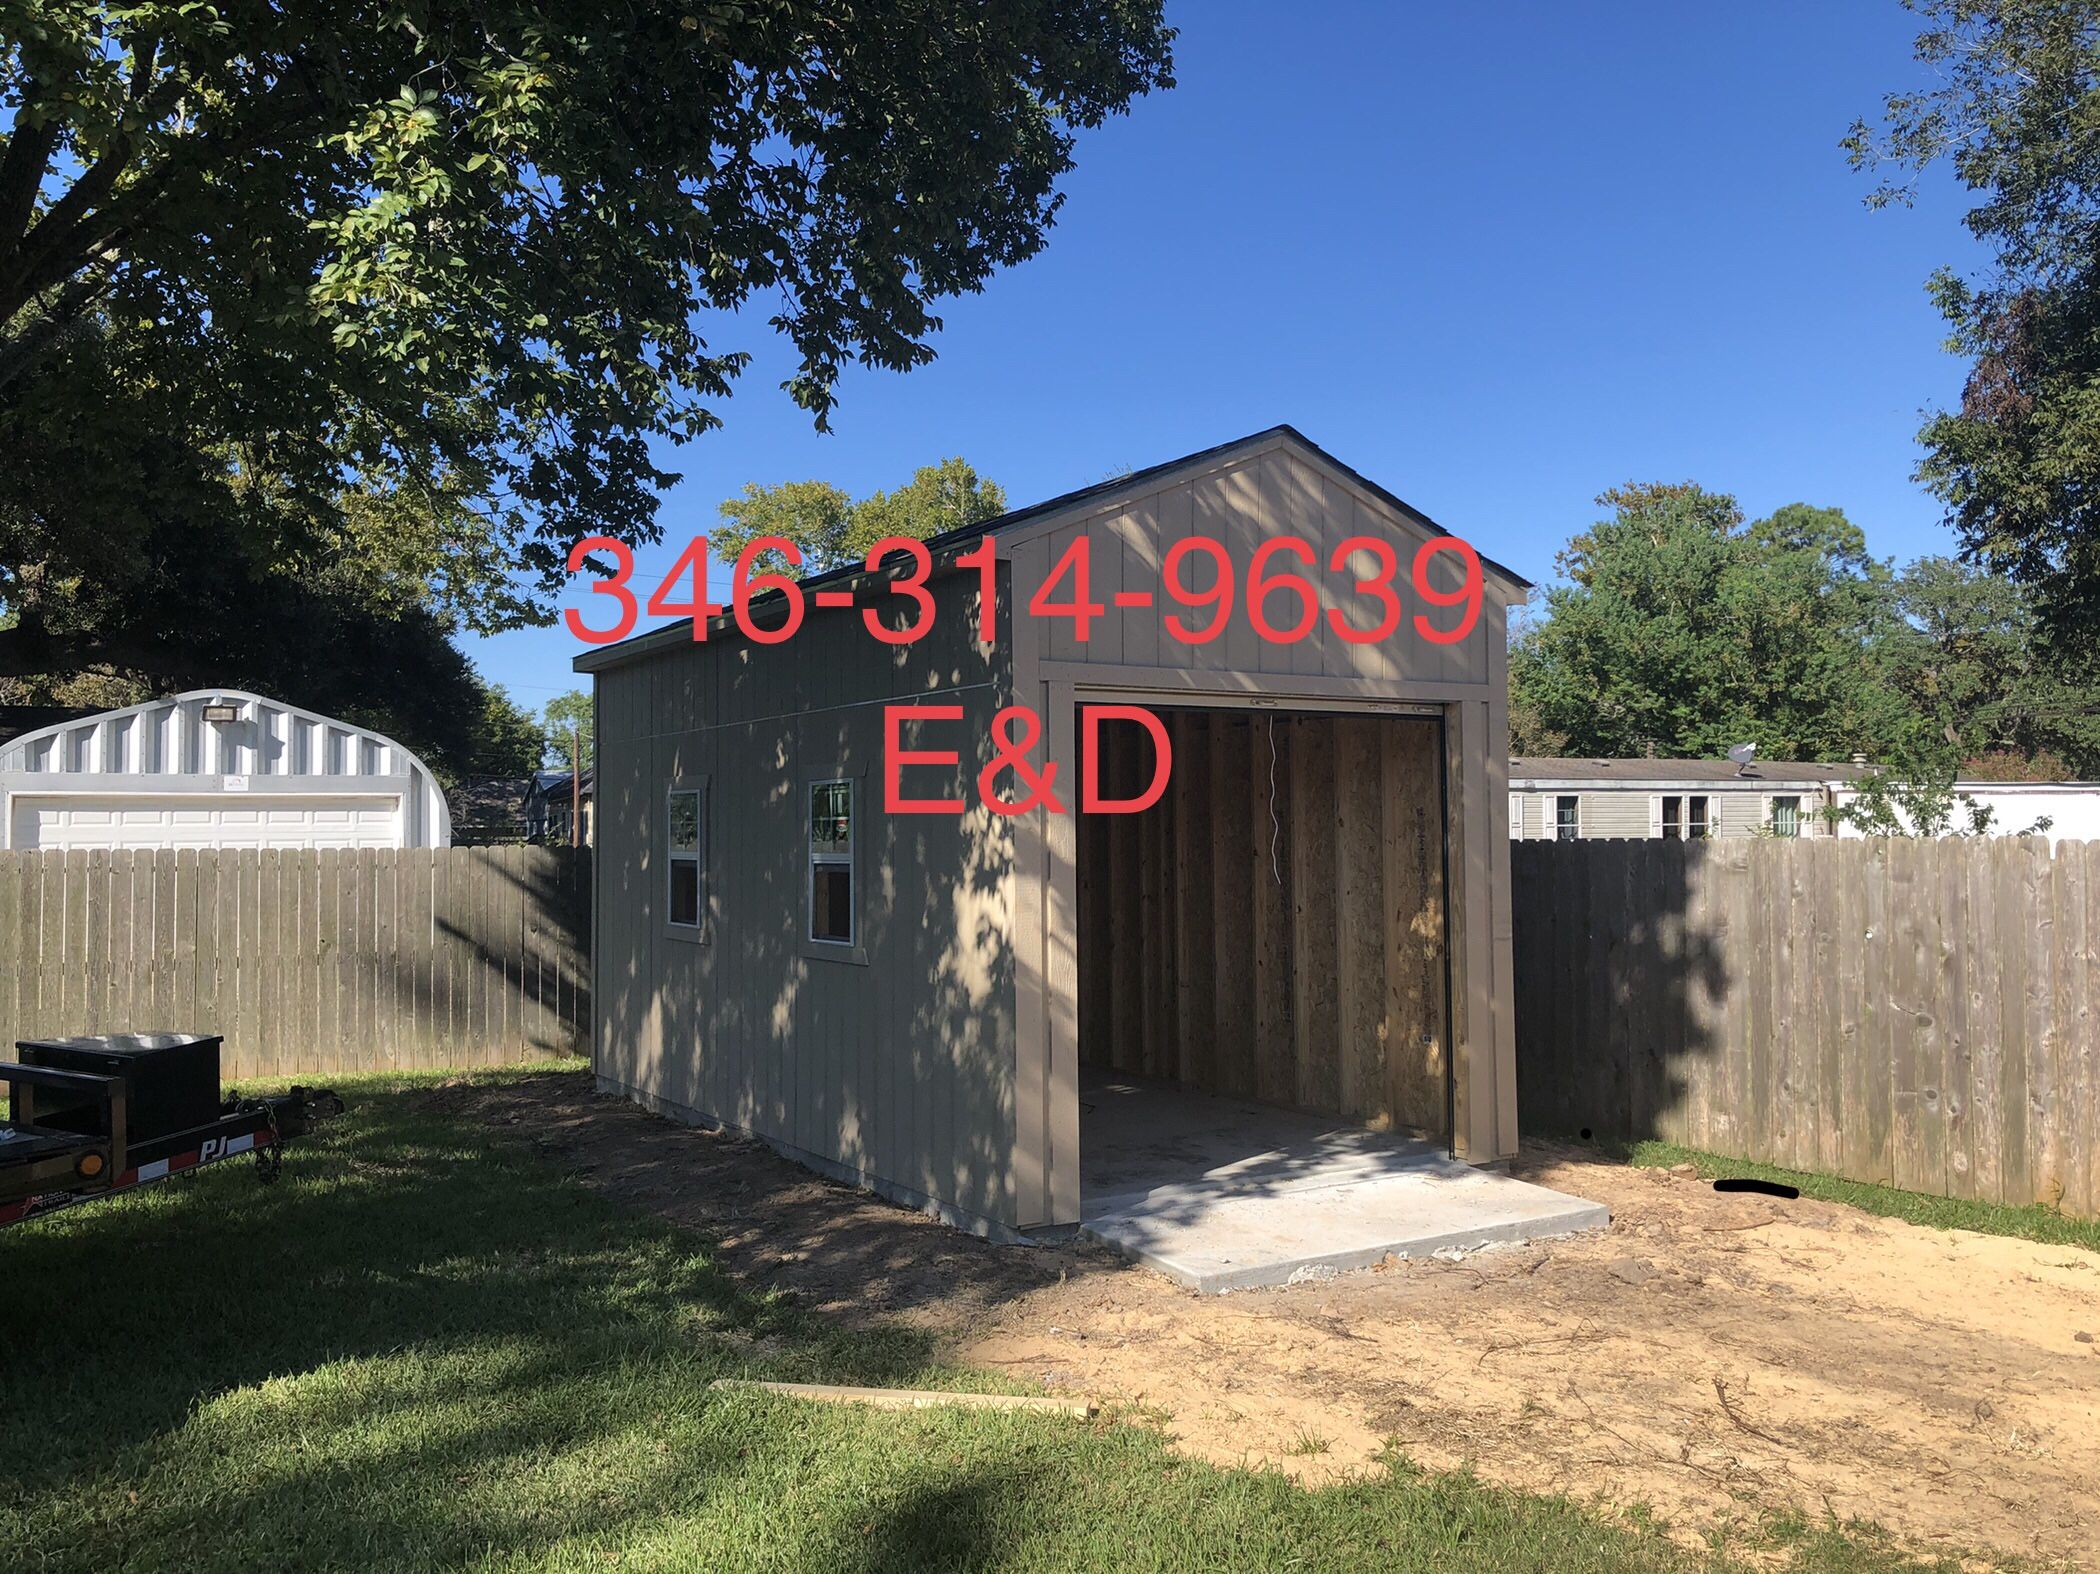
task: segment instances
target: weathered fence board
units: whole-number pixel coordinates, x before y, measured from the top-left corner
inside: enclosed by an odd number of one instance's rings
[[[1526,1131],[1665,1140],[1723,1154],[1950,1196],[2059,1207],[2076,1216],[2100,1216],[2100,844],[2000,839],[1514,843],[1516,1016],[1522,1120]]]
[[[501,847],[397,850],[121,850],[113,852],[0,852],[0,1049],[22,1039],[122,1031],[184,1031],[222,1034],[227,1078],[489,1064],[586,1049],[589,1014],[589,853],[560,848]]]

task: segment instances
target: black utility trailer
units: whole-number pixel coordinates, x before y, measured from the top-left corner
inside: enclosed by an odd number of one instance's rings
[[[312,1121],[341,1112],[341,1102],[333,1093],[296,1087],[286,1094],[253,1098],[221,1097],[219,1036],[159,1033],[17,1041],[18,1063],[0,1063],[0,1082],[8,1085],[8,1118],[0,1124],[0,1227],[252,1152],[264,1181],[277,1177],[284,1140],[301,1135]]]

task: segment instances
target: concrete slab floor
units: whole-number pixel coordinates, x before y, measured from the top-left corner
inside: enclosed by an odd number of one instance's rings
[[[1464,1164],[1432,1144],[1298,1112],[1087,1069],[1081,1081],[1081,1232],[1203,1294],[1282,1284],[1304,1277],[1371,1266],[1389,1255],[1410,1257],[1576,1233],[1609,1225],[1609,1211],[1599,1205]]]

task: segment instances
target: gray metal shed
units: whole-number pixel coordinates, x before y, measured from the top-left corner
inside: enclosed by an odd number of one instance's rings
[[[450,818],[444,794],[424,761],[397,742],[376,732],[245,691],[209,688],[83,716],[23,734],[0,746],[0,848],[27,849],[291,847],[295,848],[442,847],[450,844]]]
[[[1345,639],[1324,612],[1360,629],[1368,619],[1351,585],[1369,549],[1329,572],[1337,547],[1354,536],[1392,544],[1402,569],[1440,527],[1285,426],[1043,503],[932,541],[932,631],[913,644],[880,644],[862,624],[867,607],[898,628],[915,616],[883,576],[850,571],[804,582],[808,614],[791,639],[762,645],[718,618],[700,643],[685,622],[584,653],[574,665],[595,676],[599,786],[594,1063],[601,1086],[683,1119],[744,1129],[815,1167],[996,1236],[1080,1221],[1081,1064],[1427,1135],[1475,1163],[1507,1159],[1517,1148],[1508,890],[1505,612],[1530,586],[1485,559],[1479,624],[1460,644]],[[1166,795],[1140,815],[992,814],[975,795],[995,716],[1016,703],[1044,718],[1042,747],[1074,799],[1085,746],[1082,705],[1139,705],[1158,716],[1175,755]],[[1188,645],[1163,631],[1162,569],[1176,540],[1216,540],[1242,583],[1260,545],[1284,534],[1309,544],[1322,617],[1294,644],[1261,639],[1238,602],[1219,639]],[[885,812],[886,706],[960,707],[961,720],[905,718],[898,739],[909,750],[961,750],[959,764],[908,766],[903,795],[966,800],[959,815]],[[1103,614],[1082,643],[1070,621],[1025,610],[1082,535]],[[1127,795],[1149,778],[1151,743],[1136,723],[1111,721],[1097,742],[1100,780]],[[989,534],[998,543],[996,640],[977,641],[979,568],[957,563]],[[1444,589],[1459,575],[1445,552],[1431,560]]]

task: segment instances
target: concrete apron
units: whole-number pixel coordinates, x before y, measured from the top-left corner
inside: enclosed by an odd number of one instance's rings
[[[1569,1234],[1608,1226],[1609,1211],[1597,1204],[1467,1165],[1428,1143],[1247,1101],[1194,1092],[1174,1085],[1087,1071],[1081,1084],[1082,1233],[1202,1294],[1278,1285],[1370,1266],[1389,1256],[1412,1258]]]

